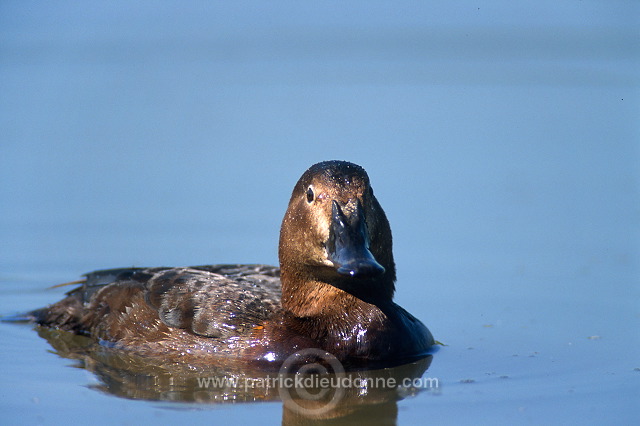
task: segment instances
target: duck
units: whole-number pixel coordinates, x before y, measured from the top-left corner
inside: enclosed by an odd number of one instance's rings
[[[390,224],[371,187],[369,178],[364,168],[351,162],[334,160],[315,164],[305,171],[295,185],[281,226],[278,251],[279,267],[255,264],[222,264],[186,267],[124,268],[100,270],[89,273],[61,301],[29,313],[29,318],[40,326],[58,329],[85,336],[103,347],[131,351],[145,357],[160,357],[178,363],[214,364],[227,358],[259,367],[278,366],[300,351],[314,349],[326,352],[348,368],[378,368],[406,364],[428,356],[436,341],[423,323],[393,301],[396,277]]]

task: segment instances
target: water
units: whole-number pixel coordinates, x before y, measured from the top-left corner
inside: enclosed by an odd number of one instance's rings
[[[640,234],[639,29],[639,10],[635,2],[539,2],[525,9],[504,1],[487,6],[467,2],[438,9],[417,4],[334,4],[325,8],[295,3],[261,6],[253,4],[181,3],[179,9],[148,3],[73,4],[51,7],[23,2],[2,2],[0,12],[0,315],[23,311],[57,301],[65,290],[46,288],[98,268],[135,265],[180,265],[237,262],[275,264],[278,230],[293,184],[309,165],[325,159],[346,159],[365,166],[392,226],[398,272],[397,302],[423,321],[444,345],[423,376],[440,379],[438,392],[426,391],[370,409],[370,418],[410,425],[428,419],[440,423],[630,423],[639,419]],[[1,365],[4,369],[0,405],[5,423],[47,424],[102,419],[111,423],[236,420],[267,423],[292,422],[280,402],[223,404],[158,402],[114,396],[101,390],[100,376],[59,355],[30,326],[2,323]],[[363,420],[362,412],[343,421]]]

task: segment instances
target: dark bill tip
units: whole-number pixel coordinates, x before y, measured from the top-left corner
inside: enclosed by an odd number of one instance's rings
[[[354,262],[347,264],[342,265],[337,268],[337,272],[343,275],[354,277],[371,277],[381,275],[385,272],[385,268],[374,260],[372,261],[360,261]]]
[[[358,201],[354,210],[350,212],[349,216],[345,215],[338,203],[334,200],[332,204],[332,220],[328,245],[329,258],[335,264],[338,274],[354,277],[371,277],[383,274],[385,269],[375,258],[369,249],[368,233],[362,205]]]

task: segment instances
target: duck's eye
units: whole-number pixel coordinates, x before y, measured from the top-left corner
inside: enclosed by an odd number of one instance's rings
[[[314,193],[312,187],[309,187],[307,190],[306,194],[307,202],[310,203],[314,201]]]

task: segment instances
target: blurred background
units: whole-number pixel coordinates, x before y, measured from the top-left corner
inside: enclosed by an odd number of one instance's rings
[[[436,355],[430,372],[451,386],[437,402],[423,396],[407,402],[405,417],[447,419],[450,408],[484,399],[490,402],[458,416],[537,420],[606,418],[614,411],[620,420],[639,417],[632,399],[638,396],[640,189],[640,5],[634,1],[541,1],[524,5],[512,2],[322,2],[65,2],[1,1],[0,6],[0,274],[1,314],[36,308],[61,297],[43,289],[94,269],[123,266],[188,265],[214,263],[276,263],[279,226],[294,184],[308,166],[331,158],[351,161],[364,166],[392,225],[399,276],[396,301],[425,322],[447,346]],[[38,338],[28,331],[11,331],[2,364],[15,368],[12,349]],[[6,407],[29,409],[29,395],[42,391],[35,384],[4,403]],[[514,378],[508,385],[482,381],[497,371]],[[83,396],[84,388],[50,403],[60,406]],[[458,384],[467,379],[485,383],[473,389]],[[40,404],[45,420],[55,415]],[[551,408],[560,399],[566,411]],[[76,385],[76,379],[65,377],[60,382]],[[129,410],[153,410],[136,404]]]

